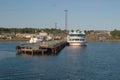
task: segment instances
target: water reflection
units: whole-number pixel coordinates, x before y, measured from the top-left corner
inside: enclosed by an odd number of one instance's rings
[[[68,46],[66,47],[75,48],[86,48],[88,46]]]
[[[66,52],[67,51],[70,53],[75,53],[73,54],[78,53],[85,51],[87,48],[87,46],[67,46],[66,48]]]

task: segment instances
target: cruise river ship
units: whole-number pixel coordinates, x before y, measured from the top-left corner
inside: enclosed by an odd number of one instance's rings
[[[86,34],[83,32],[79,30],[72,30],[68,33],[67,38],[67,43],[71,46],[85,46],[86,44]]]

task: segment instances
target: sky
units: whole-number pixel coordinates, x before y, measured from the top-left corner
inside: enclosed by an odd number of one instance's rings
[[[0,0],[0,27],[9,28],[26,28],[24,27],[33,28],[55,28],[55,23],[57,23],[57,28],[60,29],[65,29],[65,14],[64,10],[68,10],[68,25],[67,29],[69,30],[73,29],[88,30],[110,30],[119,29],[120,31],[120,0]]]

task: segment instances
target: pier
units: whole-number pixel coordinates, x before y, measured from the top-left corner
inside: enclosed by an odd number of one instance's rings
[[[46,41],[34,43],[29,43],[23,44],[16,46],[17,54],[23,54],[38,55],[56,55],[57,54],[66,46],[67,42],[64,40],[55,40],[57,41],[53,40],[55,41]]]

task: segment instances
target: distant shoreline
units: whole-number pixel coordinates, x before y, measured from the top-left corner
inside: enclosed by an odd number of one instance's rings
[[[20,40],[22,39],[18,40],[12,40],[4,39],[0,39],[0,42],[26,42],[30,40],[23,40],[25,39]],[[120,42],[120,40],[111,40],[99,41],[89,40],[86,42]]]
[[[120,40],[106,40],[103,42],[120,42]]]
[[[86,42],[120,42],[120,40],[107,40],[99,41],[89,40]]]

